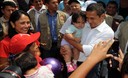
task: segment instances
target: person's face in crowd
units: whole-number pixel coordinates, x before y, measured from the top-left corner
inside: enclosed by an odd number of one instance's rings
[[[43,2],[42,0],[34,0],[33,3],[34,7],[38,10],[40,10],[41,6],[42,8]]]
[[[91,28],[95,28],[96,27],[102,23],[105,17],[105,14],[103,14],[100,16],[98,16],[96,11],[86,11],[86,14],[87,20],[89,23],[91,27]]]
[[[13,13],[11,12],[13,12],[17,9],[15,7],[7,6],[6,5],[4,9],[2,9],[2,13],[4,14],[4,18],[7,19],[9,19],[11,14]]]
[[[34,41],[30,47],[28,52],[30,52],[34,55],[39,55],[40,57],[40,52],[39,47],[36,42],[35,43]]]
[[[83,17],[80,17],[78,18],[76,24],[74,21],[73,25],[74,24],[76,28],[81,29],[84,27],[85,23],[85,21],[81,18]]]
[[[72,14],[73,13],[77,13],[81,11],[81,7],[80,4],[76,3],[71,3],[70,7],[71,9]]]
[[[49,0],[51,1],[47,4],[45,5],[47,6],[49,10],[53,11],[57,11],[58,9],[58,0]]]
[[[23,14],[22,14],[19,20],[18,20],[13,24],[15,25],[12,25],[14,29],[15,27],[15,29],[17,33],[21,33],[26,34],[30,28],[30,21],[29,17]]]
[[[70,0],[64,0],[64,7],[68,5],[68,1]]]
[[[109,15],[114,16],[116,14],[117,10],[116,5],[112,4],[109,4],[106,8],[106,13]]]

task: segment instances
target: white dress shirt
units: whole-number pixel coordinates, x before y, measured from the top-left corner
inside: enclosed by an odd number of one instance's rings
[[[103,21],[100,25],[95,28],[91,29],[91,28],[88,22],[84,25],[86,26],[84,27],[82,36],[81,41],[82,46],[83,50],[83,52],[80,52],[79,58],[78,61],[82,62],[86,60],[86,59],[90,54],[95,44],[100,43],[98,42],[102,41],[110,39],[113,39],[114,37],[114,33],[112,29],[107,25],[105,21]]]

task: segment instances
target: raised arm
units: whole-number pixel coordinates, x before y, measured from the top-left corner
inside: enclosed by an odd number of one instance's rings
[[[85,78],[91,69],[99,62],[106,58],[111,57],[113,56],[111,54],[107,54],[108,49],[109,49],[114,41],[115,40],[111,40],[104,42],[100,42],[94,46],[94,47],[91,54],[84,62],[85,63],[83,63],[68,77],[71,78]]]

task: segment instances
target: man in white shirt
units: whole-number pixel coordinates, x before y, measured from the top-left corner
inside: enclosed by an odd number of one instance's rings
[[[76,67],[76,65],[73,65],[70,57],[68,56],[73,54],[72,53],[72,52],[68,50],[66,56],[65,54],[64,56],[62,51],[61,53],[63,56],[66,63],[67,69],[69,73],[70,70],[70,72],[74,71],[74,70]],[[76,0],[70,0],[68,3],[71,9],[71,13],[73,14],[74,13],[79,13],[81,10],[80,2]],[[65,30],[71,25],[72,17],[73,16],[70,16],[63,25],[61,29],[60,28],[60,33],[64,35],[65,34]],[[65,47],[66,50],[66,46],[68,48],[67,46],[63,44],[62,46],[63,40],[63,38],[61,42],[61,47]],[[76,64],[76,61],[75,62]]]
[[[35,8],[30,9],[28,12],[28,13],[30,16],[32,23],[33,26],[35,31],[40,31],[40,27],[38,25],[38,19],[39,15],[43,13],[46,8],[47,7],[43,4],[43,0],[31,0],[34,7]]]
[[[65,36],[65,39],[76,48],[80,51],[80,53],[78,61],[79,64],[77,65],[79,65],[85,61],[86,59],[90,54],[95,44],[99,43],[98,42],[114,38],[114,33],[112,29],[107,25],[104,19],[105,19],[105,12],[104,8],[100,5],[95,3],[90,4],[87,8],[86,11],[87,22],[88,21],[85,25],[84,29],[83,30],[83,34],[81,40],[81,44],[69,39]],[[86,78],[98,78],[98,67],[94,67],[91,72],[90,72]],[[64,49],[61,50],[64,51]]]

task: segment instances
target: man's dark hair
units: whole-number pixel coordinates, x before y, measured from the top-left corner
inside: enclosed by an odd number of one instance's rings
[[[107,3],[107,7],[109,4],[115,5],[116,7],[116,9],[118,9],[118,5],[116,1],[110,1]]]
[[[17,6],[14,2],[10,1],[6,1],[2,3],[1,9],[4,9],[6,6],[17,7]]]
[[[106,4],[102,1],[97,1],[97,3],[101,5],[105,8],[106,8]]]
[[[96,11],[98,16],[100,16],[105,13],[105,10],[102,5],[95,3],[93,3],[89,5],[88,6],[86,10],[87,11]]]
[[[74,3],[80,4],[80,2],[76,0],[69,0],[68,3],[70,6],[73,2]]]
[[[45,5],[46,4],[50,4],[48,3],[52,0],[44,0]]]
[[[34,1],[35,0],[31,0],[32,4]],[[37,0],[40,1],[44,1],[42,0]]]

